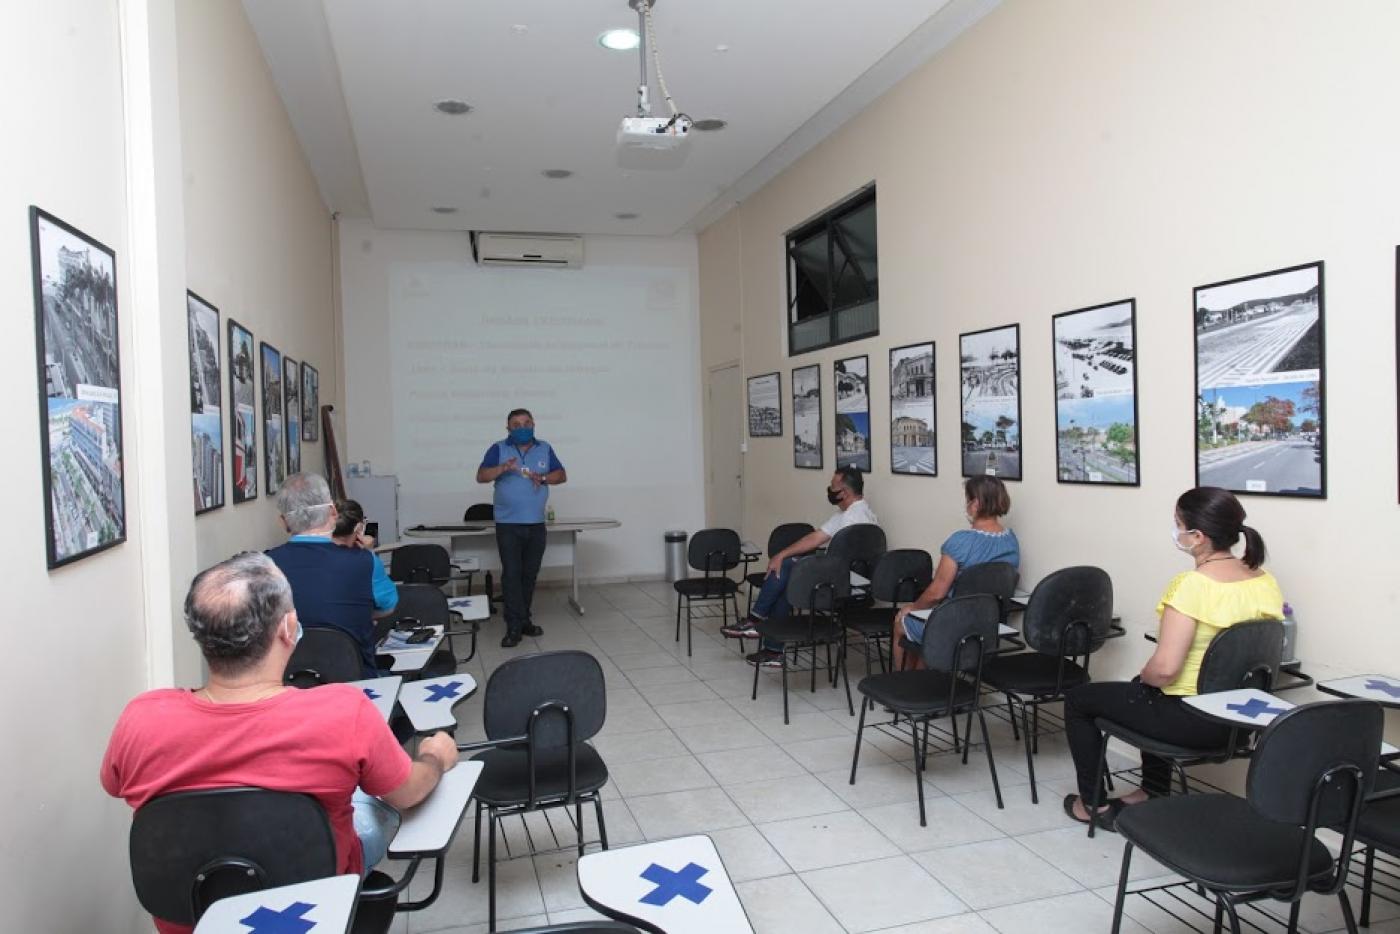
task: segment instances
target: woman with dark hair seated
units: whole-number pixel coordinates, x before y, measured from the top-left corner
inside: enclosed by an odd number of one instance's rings
[[[1069,691],[1064,708],[1066,733],[1077,774],[1079,794],[1066,796],[1063,807],[1072,820],[1089,823],[1085,800],[1106,800],[1106,789],[1094,787],[1104,739],[1093,721],[1102,716],[1138,733],[1171,744],[1195,747],[1218,746],[1228,741],[1229,727],[1206,720],[1182,701],[1196,694],[1201,661],[1214,636],[1232,625],[1256,619],[1283,619],[1283,597],[1275,577],[1261,568],[1267,552],[1260,534],[1244,524],[1246,512],[1232,492],[1214,487],[1200,487],[1187,491],[1177,500],[1171,531],[1173,547],[1191,556],[1195,567],[1172,578],[1156,608],[1160,621],[1156,650],[1132,682],[1092,682]],[[1169,793],[1171,771],[1169,762],[1144,752],[1142,756],[1142,788],[1101,805],[1093,819],[1104,829],[1113,829],[1114,818],[1122,807]],[[1239,558],[1231,550],[1243,538],[1246,547]]]
[[[336,500],[335,504],[337,515],[336,524],[331,537],[336,544],[348,547],[355,547],[373,550],[376,544],[375,540],[365,534],[365,518],[363,507],[356,500],[350,499]]]
[[[993,476],[973,476],[964,482],[966,518],[971,527],[954,532],[941,546],[939,560],[930,584],[917,599],[901,608],[895,615],[892,648],[894,670],[902,670],[905,655],[900,646],[900,635],[906,636],[911,643],[922,644],[925,622],[909,615],[909,611],[928,609],[952,595],[957,579],[969,566],[1003,561],[1019,569],[1020,550],[1016,535],[999,520],[1009,512],[1012,503],[1004,482]],[[914,658],[916,668],[922,659]]]

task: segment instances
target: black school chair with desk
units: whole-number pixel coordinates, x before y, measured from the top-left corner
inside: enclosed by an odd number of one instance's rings
[[[813,526],[804,522],[780,524],[771,531],[767,542],[766,555],[770,559],[814,530]],[[748,586],[746,613],[751,612],[755,594],[762,586],[768,575],[766,566],[756,572],[744,574],[744,579]],[[740,647],[742,653],[743,645],[741,640]],[[745,557],[746,571],[748,561]]]
[[[884,553],[876,562],[871,579],[870,591],[873,599],[887,605],[848,608],[842,615],[842,623],[847,629],[860,635],[866,660],[866,676],[872,675],[871,654],[876,654],[882,673],[891,669],[883,646],[893,638],[893,620],[900,605],[914,601],[928,586],[933,576],[933,559],[927,551],[916,549],[897,549]]]
[[[692,608],[695,603],[719,603],[722,611],[722,626],[727,625],[728,607],[732,603],[736,624],[740,621],[737,600],[738,584],[727,573],[740,565],[742,545],[738,532],[728,529],[712,528],[698,531],[690,540],[687,553],[687,561],[690,568],[702,572],[703,577],[682,579],[673,582],[673,589],[676,594],[676,622],[675,641],[680,642],[682,608],[684,603],[687,655],[692,653]]]
[[[446,660],[438,660],[437,655],[447,655],[451,662],[450,669],[432,674],[424,673],[424,677],[455,673],[456,665],[467,663],[475,656],[480,625],[477,621],[467,622],[451,610],[447,597],[441,589],[431,584],[419,583],[402,583],[397,585],[398,600],[393,617],[398,628],[412,628],[416,626],[443,626],[450,651],[437,653],[427,666],[435,670],[443,667]],[[470,652],[463,658],[456,657],[455,637],[470,636]]]
[[[797,660],[805,649],[810,652],[810,667],[811,677],[811,691],[815,693],[818,647],[826,646],[828,676],[834,689],[839,675],[845,675],[845,634],[840,615],[850,592],[850,574],[846,559],[829,555],[815,555],[802,558],[791,565],[784,595],[792,610],[791,615],[759,621],[755,627],[763,641],[779,644],[785,726],[789,721],[788,674],[793,669],[788,660],[789,650]],[[763,665],[751,662],[755,666],[751,700],[756,700],[759,678]],[[849,711],[854,714],[847,676],[845,686]],[[835,668],[832,657],[833,645],[836,649]]]
[[[309,688],[317,685],[355,681],[363,677],[360,647],[349,634],[338,629],[303,624],[301,639],[289,659],[284,676],[284,683],[297,688]]]

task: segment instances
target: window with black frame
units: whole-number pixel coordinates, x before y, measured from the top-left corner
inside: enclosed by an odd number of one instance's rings
[[[871,186],[816,219],[790,232],[787,238],[789,329],[789,355],[794,355],[879,334],[876,190]]]

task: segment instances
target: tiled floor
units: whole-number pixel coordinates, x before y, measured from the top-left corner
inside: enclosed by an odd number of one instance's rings
[[[1006,810],[997,810],[981,749],[964,765],[953,755],[931,757],[925,778],[929,826],[920,828],[909,749],[868,730],[855,786],[847,783],[857,721],[847,713],[845,694],[819,683],[815,694],[793,684],[790,724],[784,726],[778,673],[762,673],[757,702],[749,699],[753,671],[717,633],[718,620],[697,621],[691,658],[674,640],[674,599],[668,583],[650,582],[592,587],[582,595],[586,616],[571,613],[562,590],[539,591],[535,618],[546,634],[511,651],[499,648],[500,616],[486,626],[477,658],[463,668],[483,686],[494,665],[521,652],[569,648],[589,651],[602,662],[609,690],[606,726],[595,742],[612,774],[603,796],[610,843],[619,844],[704,832],[713,837],[758,934],[885,931],[905,934],[1107,932],[1123,846],[1113,833],[1091,840],[1061,813],[1060,799],[1073,789],[1071,762],[1059,738],[1044,740],[1036,764],[1041,804],[1031,805],[1022,747],[1000,721],[989,721]],[[596,917],[576,890],[573,849],[501,862],[498,869],[498,928],[504,930]],[[396,932],[485,932],[487,883],[471,884],[472,832],[467,819],[449,857],[444,896],[428,910],[399,917]],[[1123,932],[1172,934],[1185,928],[1150,905],[1130,900]],[[1310,899],[1304,905],[1303,928],[1312,934],[1343,928],[1336,899]],[[537,814],[527,824],[531,840],[573,842],[572,828],[557,810],[548,824]],[[481,691],[457,708],[460,741],[481,738]],[[1373,933],[1400,932],[1395,907],[1377,900]],[[1165,876],[1163,868],[1136,854],[1132,878],[1144,881]],[[518,819],[505,828],[512,853],[523,853],[527,830]],[[596,828],[588,815],[585,836],[595,841]],[[851,659],[853,682],[864,661]],[[413,893],[422,896],[428,888],[415,880]]]

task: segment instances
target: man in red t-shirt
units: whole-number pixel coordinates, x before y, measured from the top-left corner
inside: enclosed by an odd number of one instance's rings
[[[327,812],[335,841],[339,874],[366,871],[351,798],[358,788],[399,810],[421,802],[457,762],[456,742],[442,731],[422,741],[416,759],[410,760],[368,697],[350,685],[328,685],[308,690],[287,689],[281,679],[301,632],[286,579],[266,555],[245,552],[197,575],[185,600],[185,619],[209,666],[208,684],[195,691],[164,689],[147,692],[128,703],[114,729],[100,772],[103,789],[138,809],[153,797],[178,791],[245,786],[304,793],[314,796]],[[186,927],[155,919],[161,934],[189,931]]]

